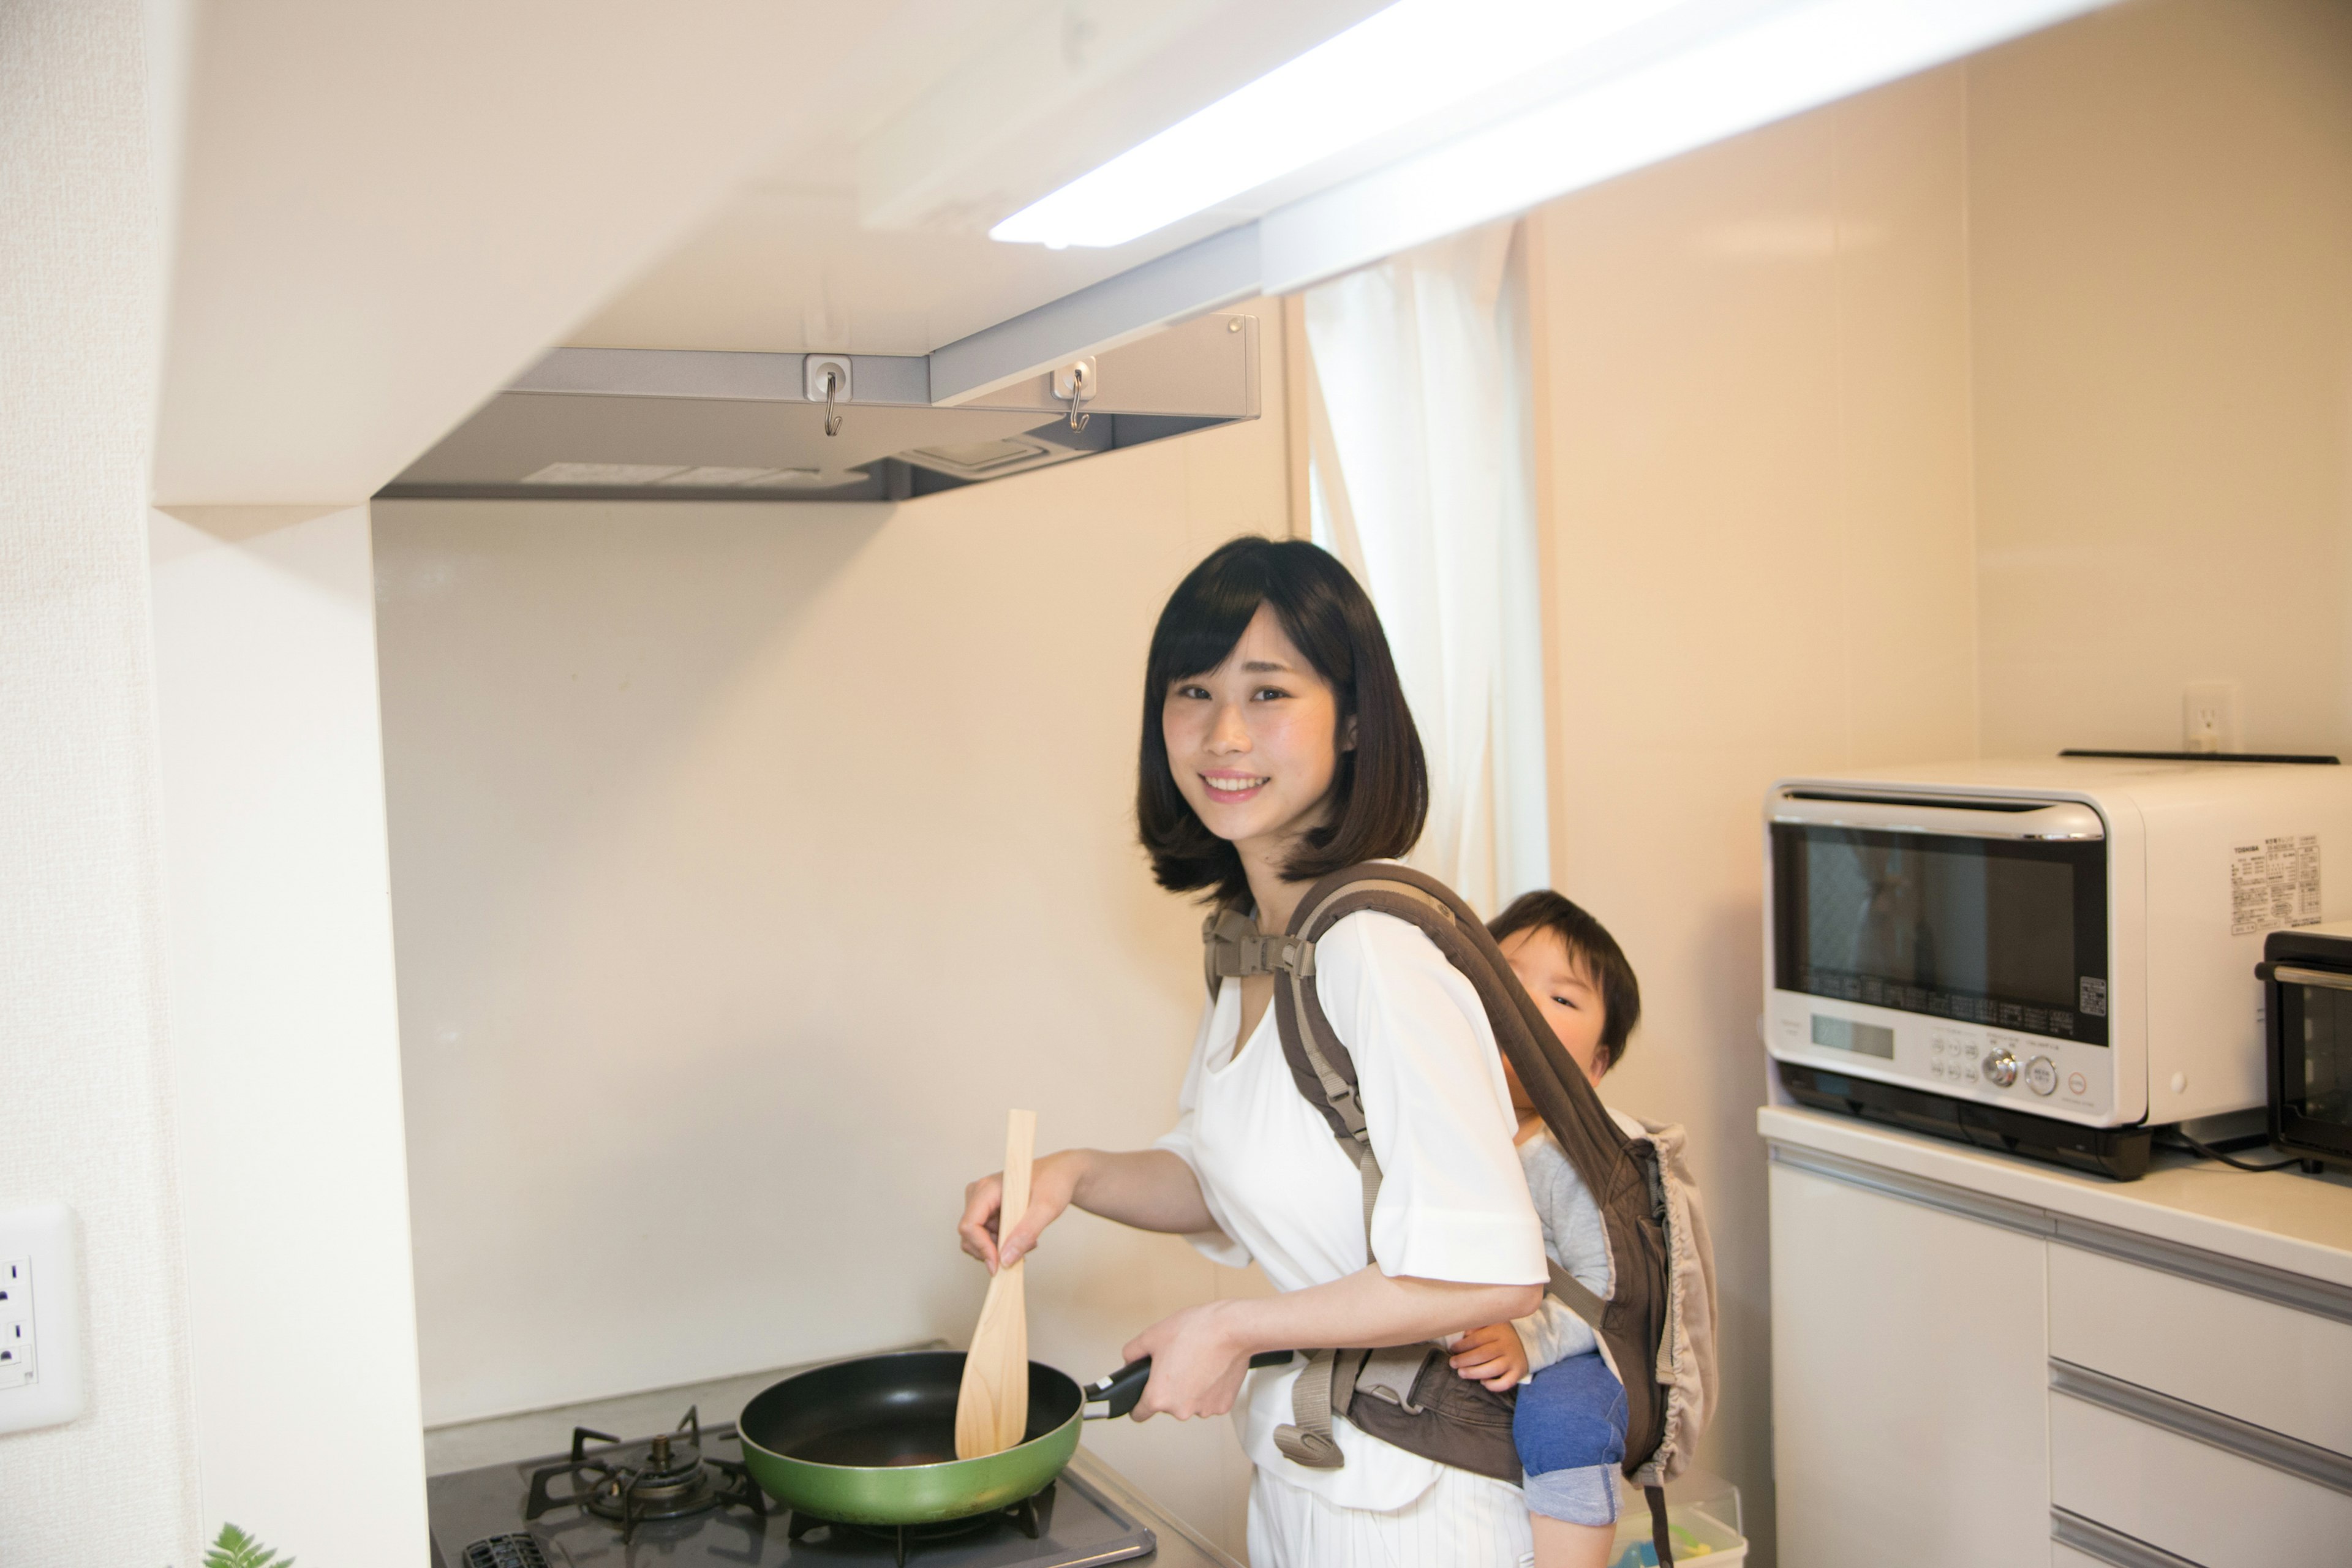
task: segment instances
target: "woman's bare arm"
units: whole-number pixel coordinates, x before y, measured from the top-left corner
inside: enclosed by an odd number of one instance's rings
[[[1033,1169],[1030,1207],[999,1246],[998,1233],[1002,1195],[1001,1173],[971,1184],[958,1232],[964,1250],[994,1270],[1034,1249],[1042,1232],[1073,1204],[1090,1213],[1145,1230],[1189,1234],[1216,1229],[1193,1172],[1180,1157],[1164,1150],[1118,1152],[1069,1149],[1037,1160]]]
[[[1182,1417],[1223,1414],[1232,1408],[1250,1355],[1267,1350],[1334,1346],[1374,1347],[1412,1343],[1528,1314],[1542,1298],[1541,1285],[1488,1285],[1390,1276],[1371,1266],[1330,1283],[1261,1298],[1221,1300],[1181,1310],[1147,1330],[1125,1349],[1128,1361],[1149,1354],[1154,1362],[1151,1379],[1135,1412],[1138,1420],[1161,1412]]]
[[[1211,1304],[1220,1310],[1225,1336],[1244,1357],[1266,1350],[1346,1344],[1364,1349],[1413,1343],[1531,1312],[1542,1298],[1543,1286],[1479,1284],[1386,1275],[1373,1266],[1329,1283],[1266,1297],[1223,1300]]]

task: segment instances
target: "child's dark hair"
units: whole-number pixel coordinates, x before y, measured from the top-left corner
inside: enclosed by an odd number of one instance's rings
[[[1556,891],[1543,889],[1522,894],[1489,923],[1490,932],[1498,942],[1530,929],[1549,930],[1559,937],[1571,961],[1581,964],[1599,990],[1604,1009],[1603,1027],[1599,1041],[1603,1070],[1616,1066],[1624,1054],[1628,1038],[1639,1022],[1642,1004],[1635,973],[1614,937],[1588,911]]]

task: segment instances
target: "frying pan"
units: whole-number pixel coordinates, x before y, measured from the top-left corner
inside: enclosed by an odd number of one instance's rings
[[[843,1524],[883,1527],[940,1522],[1007,1508],[1040,1491],[1061,1472],[1076,1448],[1081,1421],[1131,1414],[1149,1379],[1149,1357],[1083,1389],[1067,1374],[1039,1362],[1029,1363],[1029,1418],[1024,1442],[996,1454],[967,1459],[954,1458],[954,1415],[966,1356],[960,1352],[911,1352],[852,1360],[805,1372],[769,1386],[745,1405],[737,1425],[745,1467],[763,1490],[793,1510]],[[1293,1352],[1271,1351],[1252,1357],[1252,1367],[1286,1364]]]

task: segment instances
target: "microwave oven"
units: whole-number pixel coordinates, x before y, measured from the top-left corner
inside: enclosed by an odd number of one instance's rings
[[[1790,1098],[2128,1178],[2145,1172],[2152,1128],[2265,1105],[2263,989],[2254,972],[2266,934],[2352,914],[2352,772],[2328,764],[2060,757],[2045,761],[1967,763],[1782,779],[1766,805],[1765,1046]]]

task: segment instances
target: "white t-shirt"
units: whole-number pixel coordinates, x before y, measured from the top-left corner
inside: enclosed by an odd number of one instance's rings
[[[1384,1176],[1371,1223],[1370,1253],[1385,1274],[1473,1283],[1530,1284],[1549,1279],[1540,1227],[1512,1139],[1516,1125],[1490,1026],[1474,989],[1416,927],[1369,910],[1341,919],[1316,944],[1318,995],[1336,1034],[1354,1059],[1371,1143]],[[1235,1053],[1241,987],[1228,981],[1206,1009],[1181,1095],[1177,1127],[1156,1145],[1179,1154],[1195,1173],[1220,1232],[1192,1238],[1209,1258],[1237,1268],[1255,1260],[1281,1291],[1332,1282],[1368,1264],[1360,1175],[1318,1110],[1302,1095],[1283,1055],[1272,1005],[1244,1048]],[[1272,1434],[1289,1420],[1296,1366],[1253,1373],[1234,1415],[1245,1453],[1257,1465],[1339,1507],[1389,1510],[1412,1501],[1435,1479],[1439,1467],[1338,1420],[1332,1429],[1347,1463],[1337,1471],[1303,1468],[1279,1455]]]

